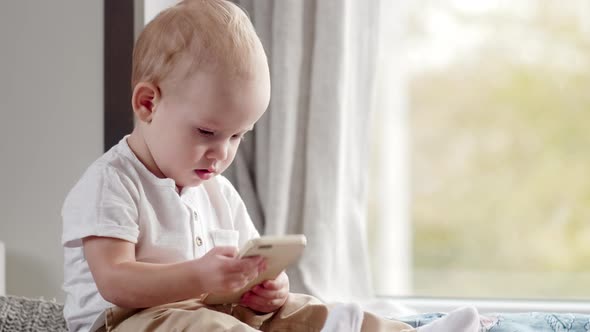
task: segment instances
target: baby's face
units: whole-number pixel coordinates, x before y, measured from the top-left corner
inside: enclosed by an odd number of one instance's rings
[[[154,161],[164,176],[175,180],[178,187],[196,186],[222,172],[230,165],[234,158],[238,147],[245,134],[251,130],[268,106],[270,95],[270,84],[267,70],[261,70],[259,74],[249,79],[232,77],[218,73],[198,72],[174,85],[174,88],[161,88],[161,98],[153,115],[152,121],[144,136]]]

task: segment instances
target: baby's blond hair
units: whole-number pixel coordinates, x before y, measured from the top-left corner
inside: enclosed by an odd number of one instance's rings
[[[182,58],[188,58],[189,67],[183,73],[186,77],[199,70],[220,70],[240,76],[247,76],[251,73],[256,56],[265,55],[260,41],[247,15],[236,5],[228,1],[220,0],[185,0],[161,12],[142,31],[135,45],[133,53],[132,89],[140,82],[148,82],[158,85],[167,79]]]

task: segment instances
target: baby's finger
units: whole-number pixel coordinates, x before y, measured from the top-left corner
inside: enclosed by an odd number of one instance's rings
[[[280,279],[277,279],[273,280],[268,280],[264,281],[261,285],[265,288],[271,290],[279,290],[285,287],[286,282],[285,284],[284,280]]]
[[[258,266],[263,259],[262,257],[258,256],[256,257],[240,259],[233,260],[230,264],[227,271],[228,273],[237,272],[242,273],[246,271],[256,271],[258,274]]]
[[[232,258],[237,256],[238,250],[238,248],[230,246],[219,246],[212,249],[210,250],[211,254],[215,254],[223,256]]]
[[[232,291],[236,291],[242,289],[246,286],[253,280],[255,279],[256,275],[252,276],[252,275],[241,274],[232,279],[232,281],[230,282]]]
[[[287,291],[283,289],[277,290],[269,289],[262,287],[259,285],[252,288],[251,292],[261,297],[269,299],[281,299],[286,297],[287,295]]]
[[[269,299],[262,297],[258,296],[250,291],[242,297],[241,304],[246,306],[257,311],[264,312],[269,312],[277,310],[284,302],[282,299]]]
[[[258,276],[258,272],[255,270],[246,271],[248,270],[244,271],[240,271],[227,274],[226,275],[227,278],[233,282],[241,284],[241,288],[247,284],[253,280]]]

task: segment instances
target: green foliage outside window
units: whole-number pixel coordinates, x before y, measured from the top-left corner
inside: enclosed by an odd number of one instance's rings
[[[590,7],[582,1],[523,1],[528,7],[513,11],[508,4],[479,11],[463,10],[452,1],[413,1],[407,43],[428,42],[429,35],[427,27],[432,17],[443,17],[462,31],[477,31],[483,36],[479,39],[474,38],[473,47],[457,52],[444,63],[415,69],[411,74],[409,84],[409,123],[411,138],[411,213],[413,229],[413,286],[415,295],[465,297],[507,297],[575,299],[590,298],[590,27]],[[432,47],[430,57],[435,59],[437,49]]]

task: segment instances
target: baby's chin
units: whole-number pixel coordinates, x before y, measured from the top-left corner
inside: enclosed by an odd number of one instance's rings
[[[177,182],[177,186],[182,188],[186,188],[197,187],[206,181],[200,180],[192,180],[190,181]]]

